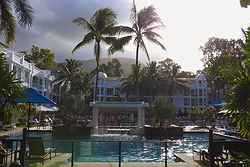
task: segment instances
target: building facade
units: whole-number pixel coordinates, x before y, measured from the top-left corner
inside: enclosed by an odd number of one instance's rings
[[[171,96],[167,95],[163,90],[160,94],[155,97],[144,96],[145,101],[151,103],[156,99],[160,97],[164,97],[176,106],[177,112],[187,112],[195,108],[198,108],[202,110],[208,107],[208,84],[206,80],[206,78],[204,74],[200,74],[193,78],[178,78],[177,81],[177,86],[175,90]],[[111,101],[122,100],[127,101],[125,94],[121,93],[122,87],[122,83],[121,78],[112,78],[108,77],[105,73],[100,72],[99,74],[98,89],[97,95],[98,99],[98,101]]]
[[[50,70],[42,70],[38,68],[32,63],[27,62],[24,58],[24,55],[13,51],[5,50],[7,51],[4,51],[7,62],[9,66],[10,71],[14,71],[16,75],[16,78],[21,81],[21,84],[25,87],[32,88],[36,89],[39,93],[53,100],[54,100],[55,96],[53,93],[53,86],[52,82],[55,78],[55,77]]]

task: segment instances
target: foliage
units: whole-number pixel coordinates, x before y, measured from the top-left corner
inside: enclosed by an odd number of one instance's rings
[[[176,79],[179,73],[181,67],[171,59],[167,58],[167,59],[158,63],[154,62],[149,63],[144,67],[142,69],[140,65],[139,68],[139,74],[140,74],[138,79],[139,89],[139,95],[140,97],[145,96],[152,96],[150,97],[154,98],[149,101],[154,101],[155,96],[161,94],[163,91],[169,95],[173,94],[173,93],[177,87],[178,83]],[[122,80],[123,84],[122,83],[123,91],[127,93],[127,95],[136,95],[136,65],[132,65],[132,74]]]
[[[121,68],[121,64],[118,59],[113,59],[106,64],[101,64],[100,67],[100,71],[104,72],[105,73],[110,77],[121,77],[123,73],[123,70]]]
[[[82,70],[80,61],[79,61],[72,59],[66,59],[65,63],[59,65],[58,77],[57,78],[54,82],[59,87],[60,91],[59,90],[60,95],[59,106],[60,110],[61,111],[56,114],[66,123],[70,124],[76,120],[83,111],[86,111],[87,107],[86,100],[90,95],[91,91],[91,82],[90,75],[84,71]]]
[[[177,76],[175,77],[180,78],[194,78],[195,76],[196,75],[192,72],[186,71],[181,71],[175,75]]]
[[[21,85],[19,80],[16,79],[15,74],[13,71],[10,71],[3,53],[1,53],[0,56],[0,96],[0,110],[2,110],[8,105],[15,103],[15,100],[20,97],[22,97],[23,89]]]
[[[242,60],[244,56],[242,51],[244,46],[244,42],[240,39],[236,40],[232,39],[230,40],[226,39],[214,38],[214,37],[209,39],[209,40],[201,49],[203,52],[204,56],[203,60],[204,64],[204,71],[206,75],[209,86],[210,87],[212,88],[212,94],[211,94],[213,98],[218,98],[216,92],[218,92],[218,90],[224,90],[231,85],[230,81],[231,82],[236,75],[237,77],[239,71],[241,67],[241,60]],[[233,67],[235,68],[230,68]]]
[[[168,100],[164,98],[160,98],[154,103],[153,110],[154,124],[160,124],[167,119],[167,120],[172,121],[175,119],[176,113],[176,109],[174,105],[168,102]]]
[[[1,0],[0,3],[0,12],[1,20],[0,18],[1,24],[0,34],[4,36],[5,38],[5,42],[8,44],[10,44],[14,42],[15,41],[16,23],[18,20],[18,24],[22,26],[23,27],[30,27],[32,23],[32,12],[33,14],[32,8],[29,4],[27,0],[11,0],[13,1],[7,0]]]
[[[135,95],[136,93],[136,81],[137,79],[140,83],[141,82],[141,77],[143,75],[139,75],[140,77],[140,78],[135,79],[137,78],[136,77],[137,69],[139,69],[139,73],[141,71],[141,67],[139,64],[138,68],[137,68],[135,64],[134,63],[131,67],[132,69],[132,73],[127,77],[122,79],[122,91],[125,92],[127,97],[130,95]]]
[[[49,49],[40,48],[37,46],[33,45],[30,51],[27,51],[23,52],[25,55],[25,59],[26,61],[34,63],[38,68],[43,69],[50,69],[50,70],[55,68],[56,64],[55,60],[55,56],[53,52]]]
[[[214,117],[215,113],[213,109],[209,109],[209,108],[205,110],[201,110],[200,108],[196,107],[197,108],[193,108],[190,112],[190,117],[193,122],[200,121],[202,122],[202,126],[205,127],[206,127],[207,123],[210,123],[214,121]]]
[[[233,121],[240,130],[242,136],[246,137],[250,139],[250,62],[250,27],[246,32],[246,41],[244,51],[244,58],[241,62],[241,68],[237,69],[237,75],[233,76],[235,77],[231,79],[231,82],[232,88],[228,96],[227,101],[227,107],[229,111],[228,114],[233,120]]]
[[[250,1],[248,0],[240,0],[240,3],[241,7],[247,8],[250,4]]]
[[[115,48],[121,49],[128,43],[133,39],[133,42],[136,46],[136,67],[138,68],[135,74],[135,79],[137,90],[137,96],[139,96],[139,49],[142,49],[145,54],[146,54],[149,61],[150,61],[150,57],[145,43],[145,38],[149,41],[159,46],[164,50],[166,50],[165,46],[160,42],[161,36],[161,35],[154,31],[157,29],[164,26],[154,7],[152,6],[146,7],[142,9],[138,12],[135,3],[135,1],[133,1],[133,5],[131,10],[131,14],[130,18],[132,26],[131,27],[125,26],[121,26],[117,28],[117,29],[120,34],[126,34],[126,36],[124,36],[118,39],[115,45],[118,46]],[[111,48],[111,52],[113,53],[117,50],[112,48]]]
[[[104,8],[96,11],[89,21],[81,17],[76,18],[73,22],[74,23],[84,28],[87,32],[83,38],[83,40],[77,44],[74,48],[72,52],[74,52],[82,47],[84,47],[89,44],[93,42],[94,42],[94,52],[96,60],[96,75],[95,90],[97,90],[98,80],[98,75],[100,62],[101,50],[101,44],[104,43],[110,46],[109,48],[109,55],[114,54],[110,50],[113,49],[117,51],[123,49],[121,48],[117,48],[117,47],[116,43],[117,39],[115,36],[117,33],[117,25],[116,27],[117,22],[117,20],[116,22],[117,17],[113,10],[109,8]],[[94,99],[96,99],[97,91],[95,91]]]

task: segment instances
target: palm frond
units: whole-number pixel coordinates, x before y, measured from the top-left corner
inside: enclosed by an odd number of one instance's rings
[[[33,15],[32,17],[33,12],[32,8],[29,4],[27,0],[14,0],[14,5],[15,11],[17,15],[18,22],[20,25],[25,27],[26,26],[30,27],[32,23],[33,17],[32,19]]]
[[[110,45],[115,41],[116,41],[117,38],[112,36],[108,36],[106,37],[102,37],[102,39],[106,44]]]
[[[156,40],[158,39],[151,36],[145,36],[149,41],[154,43],[155,44],[159,46],[164,50],[166,50],[165,46],[158,40]]]
[[[111,55],[115,53],[116,52],[125,50],[122,48],[129,43],[131,41],[132,37],[133,36],[124,36],[126,37],[122,37],[117,39],[113,41],[112,40],[112,45],[110,46],[108,50],[108,54]]]
[[[103,34],[111,35],[124,34],[128,34],[135,33],[135,30],[133,28],[126,26],[112,26],[114,25],[111,26],[106,28],[103,32]]]
[[[73,53],[80,48],[85,45],[90,43],[90,42],[94,40],[94,36],[95,37],[93,32],[92,31],[88,33],[84,36],[84,38],[81,42],[76,45],[72,51],[72,53]]]
[[[152,31],[156,29],[158,29],[166,26],[163,24],[159,24],[161,25],[150,26],[152,27],[148,27],[143,31]]]
[[[16,23],[15,17],[12,15],[11,10],[12,10],[10,6],[10,2],[8,1],[1,1],[0,4],[0,8],[1,14],[0,12],[1,18],[0,29],[0,33],[4,33],[6,43],[9,44],[15,41]]]
[[[75,19],[74,18],[73,23],[79,26],[81,26],[85,29],[86,29],[90,31],[96,31],[96,30],[92,24],[88,21],[85,19],[81,17],[79,17]]]
[[[163,24],[160,18],[156,12],[154,7],[152,6],[148,6],[150,7],[147,7],[139,11],[138,16],[138,25],[140,29],[145,29],[150,26],[157,24]]]
[[[148,37],[154,38],[158,38],[157,37],[162,39],[162,36],[155,32],[151,31],[146,31],[142,33],[144,35]]]
[[[110,8],[105,8],[97,10],[93,16],[91,17],[90,22],[94,26],[97,31],[101,32],[107,27],[111,25],[113,25],[113,27],[116,23],[117,25],[117,20],[116,22],[117,16],[114,11]]]
[[[142,48],[145,53],[147,57],[149,62],[150,62],[150,57],[148,52],[144,41],[142,39],[140,43],[140,48]]]

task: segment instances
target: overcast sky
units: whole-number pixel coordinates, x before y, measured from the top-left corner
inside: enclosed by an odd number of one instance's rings
[[[250,9],[241,8],[238,0],[137,0],[136,3],[139,9],[152,4],[156,8],[166,27],[159,31],[163,37],[167,52],[163,51],[158,47],[152,44],[147,44],[152,60],[160,61],[167,57],[171,58],[182,66],[183,70],[195,71],[203,67],[201,60],[202,54],[199,48],[202,45],[211,37],[229,38],[242,38],[241,28],[245,28],[250,25]],[[43,48],[48,48],[55,52],[57,61],[62,61],[73,56],[77,59],[88,59],[93,58],[93,45],[81,49],[73,55],[70,53],[74,46],[82,39],[83,31],[78,27],[72,23],[72,20],[80,16],[88,19],[97,9],[105,7],[111,7],[118,15],[118,20],[120,24],[126,25],[130,25],[129,17],[132,0],[35,0],[29,1],[34,9],[34,21],[31,30],[17,28],[17,37],[16,44],[12,47],[17,51],[30,49],[33,43]],[[127,46],[125,52],[113,55],[134,58],[135,56],[135,48],[132,44]],[[146,62],[146,55],[140,54],[140,60]],[[103,51],[103,57],[107,54]]]

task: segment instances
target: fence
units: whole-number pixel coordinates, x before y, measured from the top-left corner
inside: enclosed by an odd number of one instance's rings
[[[150,141],[146,140],[129,140],[125,141],[103,140],[94,140],[90,139],[80,140],[53,140],[53,138],[43,138],[43,143],[45,148],[55,148],[57,153],[63,155],[70,155],[60,159],[65,162],[67,161],[69,166],[73,167],[75,163],[76,164],[88,162],[108,162],[116,164],[120,167],[127,162],[156,162],[163,163],[167,167],[169,162],[175,160],[175,154],[179,152],[183,152],[190,151],[190,154],[194,148],[200,147],[200,144],[209,142],[206,140],[188,140],[176,142],[154,140]],[[27,153],[29,149],[26,141],[21,139],[8,139],[9,147],[9,152],[11,152],[8,157],[9,162],[14,162],[19,160],[23,165],[27,158],[28,160]],[[31,137],[39,136],[39,133],[34,135],[30,135],[26,138],[27,140]],[[58,160],[58,157],[54,157],[49,161],[54,161]],[[204,144],[204,148],[208,147]]]

